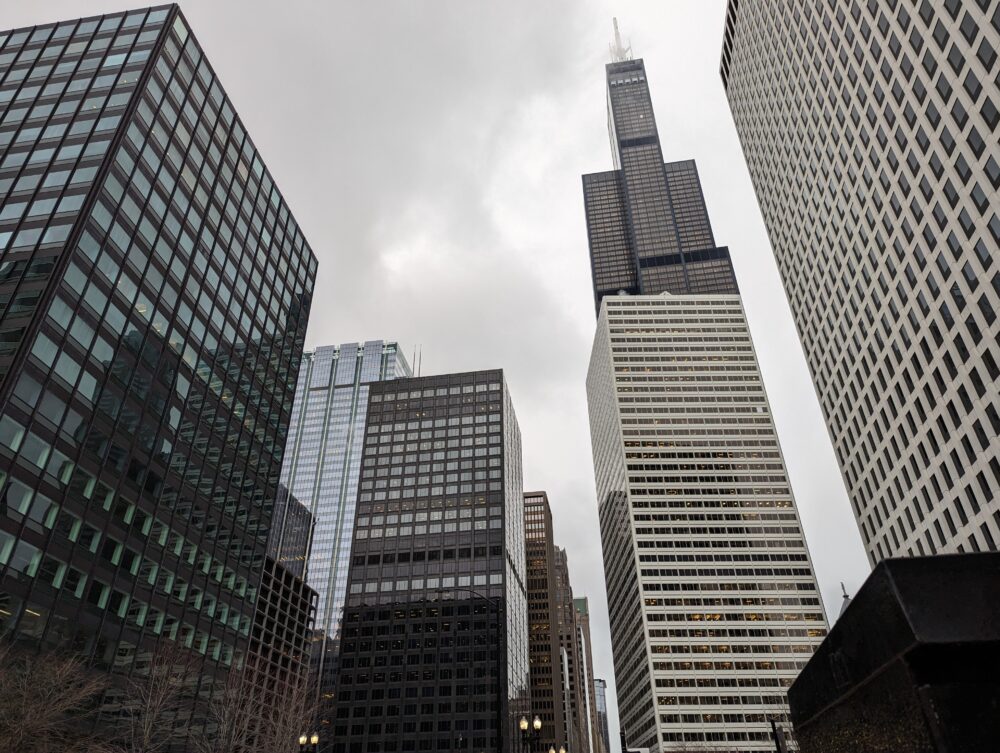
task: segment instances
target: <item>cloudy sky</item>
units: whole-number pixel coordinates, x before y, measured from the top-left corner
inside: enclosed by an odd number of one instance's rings
[[[717,72],[725,0],[608,1],[350,0],[187,0],[181,6],[321,261],[308,337],[309,346],[372,339],[399,340],[408,354],[420,347],[423,374],[502,367],[506,372],[522,431],[526,488],[548,490],[559,544],[568,547],[574,590],[592,601],[595,673],[614,686],[587,419],[584,383],[594,324],[580,174],[610,169],[603,76],[613,15],[646,65],[666,160],[697,158],[717,241],[730,246],[776,421],[829,614],[837,616],[841,580],[851,592],[866,577],[868,566],[789,312]],[[114,0],[3,2],[0,27],[6,28],[122,9]]]

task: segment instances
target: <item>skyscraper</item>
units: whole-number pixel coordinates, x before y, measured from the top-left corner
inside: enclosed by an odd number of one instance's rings
[[[594,681],[595,697],[600,744],[602,746],[595,749],[601,753],[611,753],[610,732],[607,704],[607,684],[605,680],[596,677]]]
[[[304,703],[310,671],[311,637],[317,593],[306,584],[306,559],[312,536],[313,520],[307,509],[281,485],[275,507],[272,526],[267,547],[258,603],[254,618],[249,649],[250,663],[258,681],[265,686],[266,694],[293,694]]]
[[[542,750],[563,748],[588,753],[596,750],[593,739],[596,728],[596,708],[591,683],[593,672],[586,598],[574,599],[569,577],[568,559],[565,550],[554,545],[552,517],[547,495],[544,491],[525,493],[525,523],[527,568],[531,698],[530,716],[538,715],[543,724],[535,748]]]
[[[577,637],[579,660],[579,685],[578,704],[580,720],[582,749],[597,753],[599,733],[595,695],[589,609],[589,601],[587,597],[575,597],[573,601],[575,610],[574,617]]]
[[[1000,64],[1000,6],[989,0],[939,0],[909,3],[730,1],[726,19],[721,74],[780,272],[870,561],[895,556],[996,549],[1000,540],[1000,420],[997,381],[1000,376],[1000,273],[994,263],[1000,251],[1000,219],[996,197],[1000,184]]]
[[[411,375],[411,370],[397,344],[392,342],[370,341],[362,345],[355,343],[320,347],[304,354],[297,384],[281,481],[307,506],[315,520],[315,534],[309,556],[308,583],[318,594],[313,651],[313,667],[321,697],[319,723],[326,729],[330,724],[328,703],[335,692],[336,664],[349,565],[369,389],[373,382]],[[332,738],[324,731],[320,736],[325,748]]]
[[[171,5],[0,33],[0,246],[1,251],[0,386],[0,629],[45,646],[72,647],[100,668],[129,672],[161,637],[182,643],[204,657],[196,698],[204,699],[244,657],[254,618],[317,262],[178,7]]]
[[[564,698],[563,664],[556,610],[555,550],[551,510],[546,492],[525,493],[525,519],[530,677],[531,717],[537,714],[543,723],[537,746],[542,750],[569,746],[567,731],[572,725],[566,721],[568,710]]]
[[[716,246],[694,161],[664,163],[644,67],[643,60],[620,59],[607,66],[608,124],[615,170],[582,176],[596,308],[605,295],[672,292],[738,292],[728,248]]]
[[[567,553],[563,548],[555,547],[553,568],[555,589],[553,601],[553,628],[559,643],[562,686],[561,698],[564,709],[565,734],[569,750],[579,750],[584,748],[583,708],[580,702],[581,697],[580,670],[581,663]]]
[[[519,715],[528,712],[528,652],[524,520],[520,433],[501,370],[376,382],[371,384],[343,627],[334,728],[334,753],[365,751],[484,751],[510,753],[517,742]]]
[[[641,218],[612,228],[588,210],[592,259],[610,245],[627,246],[639,226],[645,238],[634,295],[613,295],[594,277],[599,317],[587,382],[592,442],[621,724],[630,746],[661,752],[701,746],[724,751],[772,750],[770,718],[787,725],[787,688],[826,632],[826,622],[728,254],[688,263],[683,237],[702,237],[696,245],[715,248],[694,163],[683,163],[690,180],[683,214],[698,219],[687,228],[678,222],[677,198],[672,192],[622,194],[622,216]],[[657,144],[657,156],[645,165],[654,184],[670,186],[659,151],[642,61],[620,60],[607,65],[612,143],[618,149]],[[642,259],[673,259],[664,267]],[[620,155],[624,181],[629,157]]]

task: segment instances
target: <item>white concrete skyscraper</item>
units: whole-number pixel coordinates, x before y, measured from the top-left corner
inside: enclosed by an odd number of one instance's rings
[[[995,263],[1000,250],[1000,4],[995,0],[929,0],[898,2],[847,0],[730,0],[724,32],[721,74],[785,288],[870,562],[897,556],[998,549],[1000,542],[1000,321],[1000,273]]]
[[[655,296],[609,296],[602,302],[588,379],[588,398],[620,717],[630,743],[656,751],[683,750],[685,744],[712,744],[717,751],[773,750],[769,719],[786,715],[786,690],[826,633],[826,622],[739,295],[663,295]]]
[[[699,749],[738,752],[775,750],[770,720],[787,729],[787,689],[826,633],[826,620],[773,423],[727,249],[716,247],[694,162],[663,163],[642,60],[620,60],[608,65],[609,120],[617,170],[583,177],[598,318],[587,388],[620,720],[629,745],[661,752]]]

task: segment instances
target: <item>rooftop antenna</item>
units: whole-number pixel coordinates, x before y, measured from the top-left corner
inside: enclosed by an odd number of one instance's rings
[[[851,598],[848,594],[845,586],[843,582],[841,582],[842,593],[843,599],[840,610],[839,615],[843,615],[848,606],[851,602]]]
[[[614,40],[610,47],[611,56],[612,62],[622,62],[632,59],[632,53],[631,44],[624,45],[622,41],[617,18],[613,18],[614,34]]]
[[[421,376],[422,370],[422,343],[419,347],[419,351],[418,372],[418,377]]]

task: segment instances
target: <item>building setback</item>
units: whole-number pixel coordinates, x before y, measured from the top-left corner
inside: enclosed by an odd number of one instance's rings
[[[411,370],[396,342],[373,341],[320,347],[303,355],[290,422],[287,450],[282,470],[282,482],[307,506],[315,520],[315,534],[309,554],[308,584],[318,593],[312,662],[320,697],[320,737],[324,750],[332,740],[330,706],[335,692],[341,623],[346,591],[369,388],[373,382],[411,375]]]
[[[689,183],[682,206],[670,187],[671,165],[662,165],[642,60],[619,59],[607,66],[612,147],[624,175],[630,150],[658,151],[643,163],[650,176],[639,185],[667,186],[667,190],[622,194],[624,224],[611,224],[587,210],[592,259],[597,260],[610,245],[639,248],[637,285],[614,296],[594,276],[599,315],[587,383],[592,443],[621,725],[631,746],[661,753],[695,747],[736,752],[773,750],[770,719],[787,726],[787,688],[826,632],[826,622],[728,253],[688,262],[685,247],[715,248],[694,163],[684,163]]]
[[[672,292],[738,292],[728,248],[716,247],[694,160],[665,164],[642,60],[623,59],[607,65],[608,121],[615,170],[582,176],[596,310],[605,295]]]
[[[178,7],[171,5],[0,33],[0,301],[0,482],[0,630],[47,647],[72,647],[99,668],[128,674],[161,638],[178,641],[203,657],[196,697],[207,700],[245,656],[254,623],[283,451],[316,269],[315,258]]]
[[[995,264],[1000,248],[1000,219],[996,197],[1000,184],[1000,63],[1000,6],[994,1],[939,0],[911,3],[730,1],[726,19],[721,74],[780,272],[870,561],[887,557],[996,549],[1000,540],[1000,419],[997,380],[1000,376],[1000,271]]]
[[[520,434],[501,370],[377,382],[371,384],[342,638],[334,730],[335,753],[462,750],[510,753],[518,743],[517,720],[528,711],[528,651],[524,519]]]

